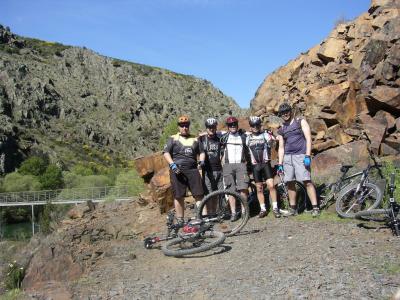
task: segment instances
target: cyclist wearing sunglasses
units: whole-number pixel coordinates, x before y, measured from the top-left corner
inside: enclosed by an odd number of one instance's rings
[[[184,196],[185,198],[187,188],[189,188],[193,196],[197,202],[201,200],[203,196],[203,190],[200,173],[197,168],[197,157],[200,156],[200,161],[204,161],[204,154],[200,150],[199,143],[197,137],[191,135],[189,130],[190,124],[190,120],[188,116],[182,116],[178,118],[179,132],[169,138],[163,150],[163,154],[170,167],[170,177],[172,189],[174,197],[174,204],[178,221],[183,223],[184,211]]]
[[[293,215],[297,214],[296,207],[296,190],[294,180],[303,181],[306,187],[308,196],[310,198],[313,208],[312,215],[316,217],[320,214],[317,202],[316,191],[311,179],[311,131],[309,125],[305,119],[301,118],[295,118],[291,107],[288,103],[284,103],[279,106],[278,112],[283,121],[282,125],[278,130],[278,134],[277,138],[279,142],[278,157],[279,161],[278,168],[278,172],[284,173],[284,181],[288,183],[288,187],[290,206],[289,213]]]
[[[271,148],[272,144],[275,139],[271,133],[261,130],[262,126],[261,118],[257,116],[251,116],[249,119],[249,124],[251,128],[251,132],[247,137],[246,144],[249,149],[251,160],[253,175],[257,191],[257,197],[260,203],[260,208],[259,218],[264,218],[267,214],[264,193],[264,182],[267,186],[272,200],[273,213],[276,218],[282,217],[277,204],[277,192],[274,185],[274,177],[271,165]]]
[[[246,145],[246,136],[242,131],[238,129],[238,119],[232,116],[231,116],[226,119],[226,124],[228,128],[228,132],[224,134],[221,138],[223,158],[222,156],[223,172],[223,180],[225,186],[229,186],[232,191],[238,190],[247,200],[249,182],[248,169],[247,165],[250,161],[248,149]],[[233,197],[229,199],[231,211],[232,212],[231,219],[232,222],[237,221],[240,217],[239,213],[236,210],[236,202]]]
[[[221,154],[222,146],[220,141],[221,133],[217,131],[217,127],[218,123],[215,118],[208,118],[205,122],[206,134],[199,137],[200,145],[200,151],[205,153],[205,159],[203,167],[202,165],[203,177],[203,187],[205,195],[210,193],[210,192],[223,189],[222,176]]]

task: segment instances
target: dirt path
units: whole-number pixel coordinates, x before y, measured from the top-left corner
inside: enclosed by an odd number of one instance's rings
[[[321,299],[386,299],[392,296],[400,286],[400,239],[394,238],[388,230],[377,231],[358,227],[359,221],[335,221],[324,218],[313,220],[301,216],[288,219],[274,219],[270,216],[265,219],[252,218],[247,226],[245,234],[227,239],[223,247],[188,258],[167,258],[158,249],[148,250],[144,249],[141,241],[121,241],[113,246],[115,251],[94,265],[91,270],[77,282],[71,285],[69,293],[75,299],[143,299],[147,298],[178,299]]]

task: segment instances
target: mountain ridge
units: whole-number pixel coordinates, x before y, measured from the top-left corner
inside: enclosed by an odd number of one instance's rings
[[[7,28],[1,25],[0,30],[0,112],[0,119],[2,142],[0,146],[2,172],[8,172],[14,169],[23,158],[34,153],[47,156],[54,162],[67,165],[81,161],[89,161],[106,165],[121,164],[139,155],[147,154],[158,150],[158,140],[166,124],[173,121],[180,114],[190,114],[196,129],[202,127],[204,118],[211,116],[221,118],[231,113],[238,115],[244,113],[233,99],[226,96],[209,81],[159,68],[102,56],[89,49],[69,46],[16,36]]]

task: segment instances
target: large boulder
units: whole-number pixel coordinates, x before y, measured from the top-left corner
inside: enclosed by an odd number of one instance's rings
[[[136,169],[141,177],[142,177],[149,180],[153,175],[162,169],[168,166],[167,162],[166,161],[161,152],[157,152],[155,153],[147,156],[143,156],[135,159],[134,164]]]
[[[150,182],[150,191],[154,201],[157,203],[161,213],[166,213],[169,209],[173,208],[174,203],[174,199],[171,187],[170,177],[169,172],[169,168],[163,168],[155,174],[152,178]]]
[[[366,166],[368,163],[369,154],[367,148],[367,142],[363,141],[355,141],[342,146],[333,148],[318,154],[314,158],[312,164],[312,171],[313,179],[319,183],[336,181],[340,175],[340,167],[344,164],[351,165],[355,165],[355,169],[359,169]]]

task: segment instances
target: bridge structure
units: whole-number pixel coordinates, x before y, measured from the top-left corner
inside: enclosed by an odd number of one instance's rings
[[[131,186],[108,186],[106,187],[74,188],[72,189],[47,190],[39,191],[12,192],[6,193],[0,193],[0,207],[31,206],[32,222],[32,234],[35,234],[35,226],[34,207],[40,205],[44,205],[48,203],[55,204],[76,204],[90,202],[119,201],[126,201],[133,200],[134,196],[134,192]]]

